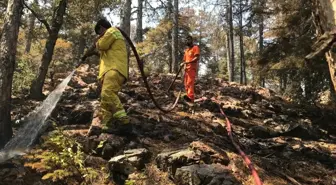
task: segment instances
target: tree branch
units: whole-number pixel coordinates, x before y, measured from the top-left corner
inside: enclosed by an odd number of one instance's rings
[[[167,42],[166,44],[165,44],[162,46],[158,48],[153,49],[153,50],[148,53],[144,54],[141,56],[140,57],[142,60],[152,55],[156,54],[156,53],[161,51],[162,50],[169,45],[168,44]]]
[[[49,25],[47,21],[38,14],[30,7],[26,4],[25,0],[22,0],[23,4],[36,18],[37,19],[45,26],[49,34],[50,32],[51,34],[51,30]]]
[[[131,14],[132,16],[133,14],[138,12],[138,9],[136,9],[132,11]]]
[[[305,57],[306,60],[310,60],[317,56],[318,55],[322,53],[324,53],[331,49],[333,45],[336,41],[336,30],[329,32],[327,32],[323,35],[319,37],[317,41],[312,47],[312,49],[313,51]]]
[[[164,8],[167,8],[167,5],[161,0],[159,0]]]
[[[7,4],[4,2],[0,2],[1,8],[3,7],[7,7]]]
[[[159,6],[155,8],[147,1],[149,0],[144,1],[147,2],[144,4],[149,6],[150,7],[144,6],[144,9],[151,9],[149,10],[153,11],[154,15],[158,15],[159,16],[158,12],[156,11],[163,8],[161,7],[163,6]]]

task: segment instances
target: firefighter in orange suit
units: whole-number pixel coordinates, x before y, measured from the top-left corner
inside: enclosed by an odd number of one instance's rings
[[[198,46],[193,43],[193,39],[191,36],[187,36],[185,45],[186,43],[187,48],[185,51],[184,56],[183,63],[181,63],[181,66],[185,65],[185,69],[184,84],[186,92],[186,95],[183,96],[184,100],[190,103],[193,103],[195,98],[194,90],[194,86],[197,72],[199,58],[200,56],[200,50],[199,46]]]

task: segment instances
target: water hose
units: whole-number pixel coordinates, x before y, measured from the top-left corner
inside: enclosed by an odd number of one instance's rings
[[[169,92],[175,82],[183,67],[183,65],[181,66],[180,67],[175,77],[171,83],[167,91],[168,92]]]
[[[129,44],[133,52],[137,62],[138,66],[139,69],[144,83],[148,93],[155,106],[161,111],[165,113],[171,112],[176,106],[179,100],[181,94],[181,90],[179,93],[173,105],[169,107],[166,109],[160,106],[154,97],[152,92],[147,81],[147,78],[145,74],[144,69],[143,63],[140,58],[135,47],[133,43],[127,34],[121,29],[117,27],[117,29],[118,29]]]
[[[256,185],[263,185],[263,184],[251,160],[250,159],[241,148],[235,141],[233,137],[232,130],[232,124],[225,113],[224,112],[220,104],[215,101],[215,99],[213,99],[217,104],[219,108],[220,112],[224,118],[225,118],[227,127],[226,127],[228,135],[232,143],[236,149],[239,153],[242,158],[247,166],[249,168],[253,178]]]
[[[229,119],[228,117],[223,110],[221,105],[219,101],[218,101],[214,98],[209,99],[205,97],[203,97],[194,101],[197,102],[201,102],[207,100],[209,100],[215,103],[218,107],[221,114],[225,119],[226,123],[226,128],[228,135],[229,139],[230,137],[231,142],[238,152],[240,156],[241,156],[248,168],[249,168],[253,178],[256,185],[263,185],[263,183],[260,178],[251,160],[250,159],[241,148],[238,143],[234,140],[232,132],[233,132],[232,128],[232,124]]]

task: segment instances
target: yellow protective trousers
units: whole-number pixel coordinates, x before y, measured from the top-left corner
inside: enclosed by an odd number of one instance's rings
[[[127,115],[127,114],[122,105],[118,96],[118,92],[119,92],[125,80],[125,77],[115,70],[108,70],[101,79],[102,84],[101,95],[101,122],[103,126],[111,126],[112,122],[115,121],[119,120],[123,120],[124,123],[129,123],[124,121],[128,120]]]

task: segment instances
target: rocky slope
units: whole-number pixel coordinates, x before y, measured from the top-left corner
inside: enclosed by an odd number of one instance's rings
[[[95,69],[82,66],[77,72],[51,117],[59,126],[63,127],[66,133],[77,139],[83,146],[88,157],[87,164],[92,165],[108,165],[111,175],[109,184],[122,184],[126,181],[132,184],[173,184],[184,185],[190,184],[235,185],[241,184],[252,185],[254,182],[249,170],[227,136],[225,120],[220,113],[217,104],[209,100],[201,101],[192,109],[181,102],[173,112],[166,114],[157,110],[149,98],[140,78],[133,75],[120,94],[121,99],[130,116],[135,129],[135,136],[124,137],[103,133],[98,133],[91,136],[87,135],[94,113],[99,107]],[[233,125],[234,139],[251,158],[264,184],[284,185],[289,184],[315,184],[332,185],[336,184],[336,117],[335,112],[312,107],[292,104],[268,89],[251,87],[223,81],[219,79],[198,79],[196,87],[197,97],[215,98],[221,105]],[[29,168],[21,166],[24,160],[14,160],[0,166],[0,176],[3,180],[0,184],[13,184],[13,179],[19,184],[44,184],[48,182],[40,180],[41,174]],[[173,77],[169,75],[157,75],[153,74],[148,78],[156,97],[161,104],[167,106],[173,103],[173,94],[165,92]],[[23,99],[14,101],[13,119],[19,119],[35,106],[37,102],[26,101],[22,108]],[[176,92],[183,87],[179,78],[174,88]],[[60,80],[66,75],[60,75]]]

